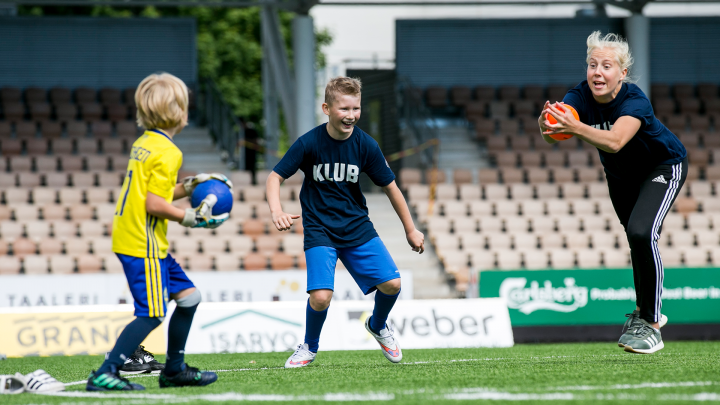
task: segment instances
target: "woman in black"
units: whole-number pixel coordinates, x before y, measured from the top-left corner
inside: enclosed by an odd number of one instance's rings
[[[633,353],[654,353],[664,347],[659,329],[668,321],[661,313],[663,267],[658,245],[662,223],[684,183],[687,173],[687,153],[680,140],[655,117],[649,98],[635,85],[628,82],[628,70],[633,62],[627,42],[615,34],[607,34],[603,38],[597,30],[587,38],[587,79],[568,92],[562,102],[575,108],[579,116],[579,121],[569,112],[547,102],[539,119],[540,129],[545,142],[557,143],[550,135],[565,133],[574,135],[597,148],[606,174],[611,199],[616,212],[625,229],[630,247],[636,294],[636,310],[628,315],[627,330],[618,341],[618,345]],[[545,117],[548,113],[557,120],[557,124],[550,124]]]

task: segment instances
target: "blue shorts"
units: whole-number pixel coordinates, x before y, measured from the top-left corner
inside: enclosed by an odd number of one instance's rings
[[[365,295],[369,294],[375,290],[377,285],[401,277],[397,267],[385,246],[378,236],[360,246],[337,249],[332,247],[322,246],[314,247],[305,251],[308,281],[307,291],[322,289],[334,290],[334,277],[337,260],[340,259]]]
[[[181,267],[169,253],[165,259],[135,257],[121,254],[117,255],[122,264],[134,302],[135,310],[134,315],[138,317],[164,317],[169,295],[194,287],[194,284],[190,281]]]

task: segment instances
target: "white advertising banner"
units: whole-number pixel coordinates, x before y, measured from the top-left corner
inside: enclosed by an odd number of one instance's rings
[[[68,275],[0,275],[0,307],[22,307],[74,305],[113,305],[133,302],[124,274],[72,274]],[[306,289],[307,283],[306,270],[288,270],[287,271],[219,272],[188,272],[188,276],[202,292],[204,302],[230,302],[285,301],[299,301],[307,299]],[[340,268],[336,271],[334,300],[373,300],[374,294],[364,296],[348,272]],[[400,299],[413,299],[413,291],[412,273],[408,271],[400,271],[403,284]]]
[[[390,314],[389,323],[393,324],[402,348],[413,349],[434,348],[487,347],[511,347],[514,341],[506,302],[500,298],[487,299],[441,300],[414,300],[398,301]],[[221,303],[203,303],[197,310],[186,348],[186,353],[222,353],[283,351],[294,350],[304,339],[306,302]],[[320,341],[321,350],[364,350],[377,349],[378,345],[364,328],[364,320],[371,315],[374,303],[370,301],[332,301],[323,329]]]

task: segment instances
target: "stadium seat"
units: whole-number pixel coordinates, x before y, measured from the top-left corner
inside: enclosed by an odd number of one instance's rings
[[[103,264],[102,259],[96,256],[90,255],[77,255],[77,265],[78,273],[97,273],[101,271]]]
[[[8,159],[8,165],[10,169],[9,171],[18,172],[28,172],[32,170],[32,158],[28,156],[13,156]]]
[[[448,217],[464,217],[468,215],[468,210],[467,203],[463,201],[443,201],[441,204],[443,214]]]
[[[73,122],[77,119],[78,115],[78,109],[75,104],[63,102],[54,103],[54,108],[55,116],[58,121],[62,123],[69,123]]]
[[[239,235],[228,239],[228,243],[229,249],[232,254],[246,254],[252,252],[253,248],[253,240],[251,237],[243,235]]]
[[[503,270],[518,270],[522,268],[522,256],[520,252],[506,249],[492,249],[495,251],[497,262],[497,268]]]
[[[48,260],[46,256],[36,255],[26,255],[23,260],[23,266],[24,274],[33,274],[40,275],[48,273]]]
[[[540,217],[535,217],[531,218],[531,228],[534,233],[542,235],[543,234],[555,232],[555,222],[553,218],[546,216],[542,216]]]
[[[60,203],[68,205],[73,204],[82,204],[83,200],[83,194],[82,190],[75,188],[71,188],[67,187],[58,189],[58,199]]]
[[[62,255],[54,255],[49,257],[49,264],[50,270],[52,274],[69,274],[74,272],[76,266],[74,258],[70,256]]]
[[[44,102],[35,102],[29,104],[29,111],[31,120],[37,122],[45,120],[49,120],[51,115],[51,104]]]
[[[243,256],[242,261],[244,270],[248,271],[253,270],[266,270],[268,266],[268,261],[267,257],[261,254],[255,253],[248,253],[247,255]]]
[[[185,257],[187,265],[187,269],[196,272],[203,272],[212,271],[213,267],[213,257],[208,255],[188,255],[183,257]]]
[[[12,248],[14,256],[22,258],[28,255],[35,255],[37,251],[37,246],[35,242],[29,239],[21,237],[18,237],[12,241]]]
[[[591,200],[579,199],[572,199],[574,200],[569,200],[571,209],[573,214],[577,216],[594,216],[596,213],[596,207],[595,202]],[[565,197],[566,199],[569,197]]]
[[[443,87],[437,86],[431,86],[426,89],[425,94],[427,105],[432,108],[443,108],[447,106],[447,89]]]
[[[108,120],[114,123],[121,122],[127,120],[129,116],[129,111],[127,106],[122,104],[110,104],[112,105],[107,105],[106,110]]]
[[[472,99],[472,93],[470,88],[465,86],[453,86],[450,90],[450,100],[452,105],[456,107],[463,107],[467,105]]]
[[[108,254],[102,255],[97,256],[102,260],[104,272],[111,274],[120,274],[124,273],[124,270],[122,264],[119,260],[115,254]]]
[[[469,214],[475,217],[488,216],[492,215],[493,209],[493,204],[488,201],[480,201],[472,199],[471,198],[469,206]],[[466,201],[469,199],[463,199]]]
[[[694,231],[696,241],[698,246],[703,247],[708,247],[712,248],[717,247],[720,243],[720,238],[717,230],[709,230],[705,229],[703,230],[698,230]]]
[[[582,227],[585,232],[605,232],[607,229],[607,220],[605,217],[596,215],[591,215],[582,217]]]
[[[112,127],[110,122],[104,121],[94,121],[90,123],[90,131],[93,137],[98,138],[109,138],[112,134]]]
[[[28,188],[37,187],[41,185],[42,181],[42,176],[38,173],[20,172],[17,177],[19,186],[24,188]]]
[[[294,257],[285,253],[281,252],[274,252],[270,258],[270,266],[272,270],[285,270],[289,269],[294,268]]]
[[[460,235],[463,251],[470,252],[486,248],[487,243],[486,236],[481,234],[475,233],[466,233]]]
[[[33,205],[18,205],[13,208],[13,216],[15,220],[24,223],[28,221],[33,221],[38,220],[39,216],[37,207]]]
[[[629,266],[629,255],[627,251],[620,250],[614,249],[605,249],[601,251],[603,256],[603,263],[605,267],[610,268],[623,268]]]
[[[509,201],[507,202],[499,202],[494,205],[494,211],[496,215],[502,217],[515,216],[519,215],[521,201]]]
[[[200,240],[190,237],[181,237],[173,240],[172,244],[173,248],[173,252],[178,255],[183,255],[198,254],[199,252]]]
[[[98,186],[105,188],[118,189],[122,186],[123,176],[121,176],[121,173],[115,172],[98,172],[97,175]]]
[[[545,215],[545,203],[542,201],[531,200],[527,200],[520,203],[522,215],[526,217],[533,217]]]
[[[86,123],[82,121],[70,121],[66,123],[66,132],[68,137],[77,138],[82,138],[86,137],[88,132],[88,128]]]
[[[706,266],[710,261],[708,250],[703,248],[690,247],[683,249],[684,265],[689,267],[698,266]]]
[[[484,195],[486,200],[496,201],[497,200],[506,200],[508,197],[508,189],[506,185],[502,184],[486,184],[484,187]]]
[[[548,215],[555,216],[563,217],[569,215],[571,206],[569,201],[556,198],[552,199],[544,199],[545,204]]]
[[[538,240],[537,235],[531,233],[527,233],[526,231],[524,232],[513,233],[513,243],[514,249],[519,250],[526,250],[537,249],[538,245]]]
[[[84,189],[87,188],[94,187],[96,182],[96,177],[95,173],[81,172],[73,172],[70,176],[72,187],[80,188]]]
[[[6,256],[2,255],[4,256],[0,256],[0,274],[19,274],[21,267],[21,263],[19,258],[14,256]]]
[[[471,252],[470,256],[470,260],[474,268],[480,270],[492,269],[495,268],[495,256],[492,252],[484,250],[479,251]]]
[[[67,139],[63,138],[61,139],[53,139],[51,142],[51,147],[53,155],[71,155],[74,150],[74,139]],[[76,168],[71,165],[66,168],[65,166],[61,164],[62,170],[81,170],[82,168],[81,161],[75,157],[71,159],[81,164]],[[67,159],[70,160],[70,158]]]
[[[136,123],[132,121],[118,121],[115,125],[116,133],[119,138],[135,138],[138,132],[138,128]],[[237,183],[237,185],[241,185],[244,183]],[[233,181],[234,185],[236,183]]]
[[[593,249],[615,249],[617,241],[617,234],[609,232],[592,231],[591,236],[591,241]]]
[[[3,102],[3,113],[5,120],[16,123],[22,121],[24,117],[25,113],[25,107],[22,103],[18,102]]]
[[[85,239],[73,237],[65,239],[64,245],[64,249],[66,254],[75,256],[83,254],[88,254],[90,247],[90,239]]]
[[[521,250],[523,258],[524,268],[530,270],[540,270],[548,268],[548,257],[547,252],[541,250],[533,249]]]
[[[8,206],[4,205],[0,205],[0,221],[3,221],[10,220],[12,216],[12,211]]]
[[[33,156],[42,156],[47,154],[49,149],[48,147],[49,145],[47,139],[34,139],[26,139],[26,154]]]
[[[11,126],[10,122],[6,121],[0,121],[0,138],[10,138],[12,134]]]
[[[559,197],[559,187],[555,184],[546,184],[548,183],[542,184],[536,184],[535,188],[536,194],[538,199],[553,199]]]
[[[47,204],[42,206],[41,207],[41,211],[43,220],[48,221],[67,220],[67,211],[65,206],[58,205],[54,204]]]
[[[562,231],[566,247],[571,250],[588,249],[590,245],[589,241],[590,241],[588,234],[579,232],[567,231]]]
[[[24,233],[24,228],[22,224],[17,222],[11,221],[5,221],[0,222],[0,237],[6,240],[13,240],[22,237]]]
[[[472,171],[465,169],[455,169],[453,172],[453,183],[456,185],[472,184],[473,180]]]
[[[593,269],[602,267],[602,253],[599,251],[591,249],[577,249],[576,251],[577,263],[579,268],[588,269]]]
[[[91,245],[92,253],[96,255],[108,255],[113,253],[112,248],[112,239],[108,237],[104,238],[100,237],[101,238],[93,238],[91,241]]]
[[[481,217],[478,222],[479,222],[479,229],[481,233],[488,234],[496,234],[502,232],[503,228],[503,223],[500,217]]]
[[[98,151],[98,141],[95,139],[76,139],[76,146],[78,154],[84,155],[89,154],[96,154]]]
[[[682,265],[682,258],[683,254],[682,250],[675,248],[664,248],[661,252],[662,260],[664,266],[669,267],[676,267]]]
[[[564,250],[556,249],[550,251],[551,264],[554,269],[570,269],[575,267],[575,256],[573,252],[569,250]]]
[[[63,250],[63,243],[59,239],[50,237],[38,238],[38,246],[39,254],[47,256],[56,255],[62,254]]]
[[[214,256],[215,260],[215,265],[216,271],[236,271],[240,269],[240,260],[239,255],[235,254],[217,254]]]
[[[48,174],[54,174],[58,167],[58,159],[53,156],[36,156],[35,159],[35,166],[37,171],[41,173],[45,173],[46,178]]]

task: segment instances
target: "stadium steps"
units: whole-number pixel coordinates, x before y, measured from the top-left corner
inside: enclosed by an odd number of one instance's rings
[[[475,172],[480,168],[489,167],[489,162],[485,153],[482,152],[477,142],[473,141],[473,132],[465,126],[445,126],[437,129],[438,135],[440,139],[440,147],[438,159],[438,167],[445,170],[462,168],[465,169],[470,169]]]
[[[183,153],[183,163],[182,170],[185,171],[201,173],[203,172],[208,173],[216,172],[228,174],[229,171],[226,165],[222,162],[219,152],[214,144],[207,128],[203,128],[188,126],[173,139]]]
[[[451,290],[446,280],[439,261],[426,236],[426,251],[421,255],[412,251],[406,240],[402,225],[386,195],[382,193],[367,193],[366,198],[370,218],[376,230],[389,251],[399,269],[413,271],[414,298],[419,299],[444,298],[456,298],[456,294]]]

